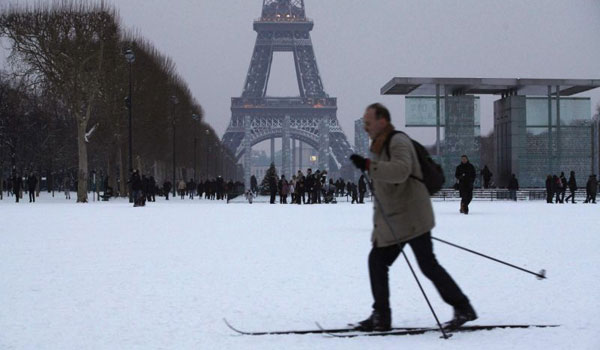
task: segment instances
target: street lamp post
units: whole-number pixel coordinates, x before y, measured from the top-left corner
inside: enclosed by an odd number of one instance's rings
[[[194,182],[198,183],[196,182],[198,181],[197,174],[197,125],[200,120],[200,116],[196,114],[192,114],[192,117],[196,123],[194,123]]]
[[[210,176],[209,171],[209,164],[210,148],[208,138],[210,133],[209,129],[205,130],[205,136],[206,134],[205,141],[206,157],[206,177],[205,181],[209,179]]]
[[[129,142],[128,156],[129,174],[131,175],[133,171],[132,154],[132,86],[133,82],[132,75],[132,65],[135,60],[135,54],[131,49],[127,49],[124,55],[129,65],[129,93],[126,99],[126,105],[128,109],[128,144]],[[130,182],[128,188],[129,198],[129,202],[132,203],[133,201],[132,191]]]
[[[176,125],[175,106],[179,103],[178,98],[173,94],[170,98],[172,105],[173,112],[171,117],[172,123],[173,138],[172,153],[173,161],[172,165],[173,191],[173,198],[177,197],[176,196],[176,190],[177,186],[176,179],[176,152],[175,148],[176,144]]]
[[[215,152],[215,160],[213,165],[214,175],[216,179],[220,174],[218,174],[219,170],[219,160],[220,162],[219,156],[219,152]],[[215,151],[219,151],[219,146],[218,142],[215,141],[214,148],[215,146]]]

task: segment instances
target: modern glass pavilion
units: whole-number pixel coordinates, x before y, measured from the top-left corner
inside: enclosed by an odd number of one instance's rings
[[[590,98],[571,97],[576,94],[600,87],[600,80],[572,79],[509,79],[487,78],[414,78],[403,77],[390,80],[381,90],[382,95],[406,95],[406,118],[408,127],[436,127],[436,155],[444,167],[448,179],[453,179],[453,169],[460,154],[470,154],[474,164],[478,164],[479,146],[478,142],[480,113],[477,95],[488,94],[502,96],[494,103],[495,181],[498,186],[506,186],[511,174],[515,174],[523,187],[543,187],[546,175],[574,170],[583,180],[596,169],[597,164],[595,134]]]

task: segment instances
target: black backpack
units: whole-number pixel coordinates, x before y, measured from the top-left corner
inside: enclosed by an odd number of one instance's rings
[[[400,133],[405,134],[411,141],[416,152],[423,175],[423,180],[413,175],[409,176],[425,184],[428,190],[430,195],[433,195],[442,189],[445,179],[444,173],[442,167],[433,160],[424,146],[411,138],[405,133],[401,131],[393,131],[385,142],[385,148],[388,159],[390,156],[389,146],[391,139],[395,134]]]

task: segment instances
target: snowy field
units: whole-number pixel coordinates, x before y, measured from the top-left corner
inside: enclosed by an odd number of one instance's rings
[[[224,317],[239,328],[252,331],[314,328],[314,320],[334,329],[364,318],[370,313],[371,298],[367,268],[372,209],[370,204],[354,205],[345,204],[311,206],[254,204],[229,204],[221,202],[159,199],[143,208],[133,208],[125,201],[98,202],[82,205],[43,193],[37,204],[15,203],[12,197],[0,202],[0,349],[408,349],[600,349],[600,205],[547,205],[542,202],[473,202],[470,216],[459,215],[457,202],[434,202],[437,224],[433,235],[469,247],[535,271],[546,268],[549,280],[540,281],[529,275],[454,248],[433,242],[439,260],[469,296],[480,318],[470,324],[560,324],[561,328],[496,330],[457,334],[449,340],[439,339],[439,333],[400,337],[369,337],[338,339],[317,335],[249,337],[236,335],[221,322]],[[404,260],[400,257],[390,271],[394,326],[434,326],[434,321]],[[443,303],[428,280],[419,275],[442,322],[452,318],[452,309]]]

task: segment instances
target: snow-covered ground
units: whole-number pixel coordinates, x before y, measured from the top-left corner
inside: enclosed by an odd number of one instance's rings
[[[457,334],[449,340],[443,340],[435,333],[414,336],[335,339],[321,335],[248,337],[236,335],[221,322],[224,317],[243,330],[311,329],[317,320],[327,327],[342,327],[348,322],[360,320],[370,313],[371,298],[367,269],[372,206],[345,204],[313,206],[217,203],[208,201],[159,200],[142,208],[133,208],[125,201],[98,202],[82,205],[43,193],[37,204],[15,203],[12,197],[0,201],[0,349],[545,349],[600,349],[600,229],[598,225],[600,205],[547,205],[542,202],[474,202],[469,217],[458,214],[458,202],[434,202],[437,224],[434,235],[536,271],[545,267],[549,278],[539,282],[535,277],[439,243],[433,243],[439,260],[469,296],[480,317],[472,324],[561,324],[560,328],[499,330]],[[404,261],[400,257],[390,271],[394,326],[431,326],[435,323]],[[442,322],[450,318],[453,310],[442,302],[429,281],[419,275]]]

